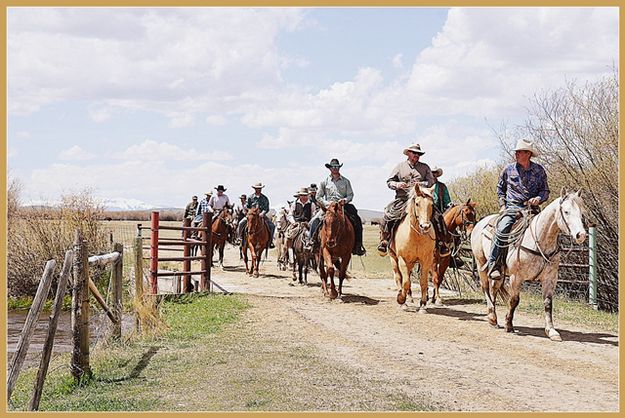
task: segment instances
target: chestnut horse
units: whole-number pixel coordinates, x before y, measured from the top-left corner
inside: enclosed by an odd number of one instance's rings
[[[331,202],[326,209],[321,203],[320,206],[325,213],[323,222],[320,227],[319,272],[322,284],[322,289],[325,295],[332,299],[338,298],[342,301],[342,284],[346,275],[347,267],[351,259],[351,254],[355,240],[354,228],[344,212],[344,203],[342,202]],[[334,282],[335,267],[339,268],[339,283],[337,292]],[[328,293],[327,284],[327,277],[330,276],[330,290]]]
[[[263,216],[261,216],[259,208],[250,208],[247,214],[247,233],[243,250],[243,256],[246,267],[246,273],[251,276],[258,277],[262,252],[268,247],[269,239],[269,230],[266,222]],[[248,247],[251,253],[251,266],[248,267],[248,257],[247,253]]]
[[[448,234],[445,238],[445,243],[452,251],[446,255],[441,256],[437,247],[435,247],[433,267],[431,271],[434,290],[431,302],[439,306],[443,304],[439,289],[444,277],[446,271],[450,263],[451,257],[456,255],[459,249],[455,247],[457,241],[466,240],[471,233],[476,222],[476,213],[475,208],[477,204],[469,199],[462,205],[453,206],[446,210],[443,216]]]
[[[229,206],[225,206],[219,213],[219,215],[213,219],[211,227],[212,235],[212,243],[216,252],[218,252],[219,257],[218,259],[220,268],[223,269],[224,250],[227,238],[230,231],[230,224],[232,216],[232,210]]]
[[[417,261],[420,265],[420,278],[421,296],[419,313],[427,313],[426,308],[428,288],[428,276],[432,267],[435,243],[435,235],[431,220],[433,208],[433,201],[432,194],[434,187],[428,188],[422,188],[416,183],[410,191],[405,211],[406,215],[397,226],[394,236],[389,246],[389,253],[398,290],[397,302],[404,308],[408,296],[410,303],[413,303],[410,275]]]

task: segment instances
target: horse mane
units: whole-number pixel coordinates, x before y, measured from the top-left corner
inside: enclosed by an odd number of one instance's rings
[[[418,198],[423,197],[418,195],[417,194],[416,188],[417,186],[423,195],[424,195],[428,198],[433,201],[433,197],[431,193],[429,188],[426,188],[419,185],[416,185],[416,187],[411,187],[408,193],[408,203],[405,208],[405,213],[408,213],[409,210],[414,201]]]

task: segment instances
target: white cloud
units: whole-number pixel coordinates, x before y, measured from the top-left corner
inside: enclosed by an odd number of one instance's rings
[[[112,112],[112,108],[105,106],[90,106],[88,110],[89,115],[92,120],[97,123],[101,123],[109,119],[110,119]]]
[[[174,105],[180,112],[190,113],[206,110],[222,110],[229,102],[223,98],[236,98],[256,89],[274,85],[280,81],[280,64],[283,60],[274,43],[278,32],[296,30],[303,20],[302,10],[293,8],[13,8],[8,10],[8,43],[9,111],[14,114],[28,114],[48,103],[64,100],[102,100],[119,105],[126,104],[166,114]],[[202,103],[203,109],[195,107],[197,103]]]
[[[76,161],[84,161],[94,159],[96,155],[85,150],[78,145],[74,145],[68,149],[61,151],[58,156],[59,160]]]
[[[221,126],[226,125],[227,121],[225,117],[221,115],[209,115],[206,119],[206,123],[210,125],[217,126]]]
[[[400,69],[403,68],[403,54],[399,53],[393,57],[392,62],[393,67],[396,68]]]
[[[146,140],[143,142],[129,147],[125,150],[121,152],[113,154],[114,158],[118,159],[136,161],[154,161],[158,162],[175,161],[220,161],[233,159],[230,153],[221,151],[205,152],[200,152],[192,148],[186,149],[164,142],[157,142],[153,140]]]

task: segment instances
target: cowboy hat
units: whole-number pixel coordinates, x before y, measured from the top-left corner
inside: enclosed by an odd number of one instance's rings
[[[340,164],[338,159],[337,158],[333,158],[330,162],[325,164],[325,167],[328,168],[338,168],[342,167],[343,164]]]
[[[243,194],[238,198],[242,199],[245,198],[243,199],[247,199],[247,196],[244,194]]]
[[[297,193],[292,196],[296,197],[303,196],[307,196],[309,193],[308,189],[306,187],[302,187]]]
[[[420,155],[423,155],[424,153],[421,149],[420,144],[416,143],[414,144],[413,144],[404,149],[403,152],[404,155],[408,155],[408,151],[411,151],[416,153]]]
[[[252,188],[256,189],[260,188],[264,188],[266,186],[261,183],[263,182],[257,182],[256,184],[252,185]]]
[[[314,183],[312,183],[308,189],[309,193],[312,192],[316,192],[318,189],[316,184]]]
[[[519,139],[514,150],[515,151],[529,151],[531,152],[533,157],[537,157],[538,156],[538,152],[534,146],[534,143],[528,140],[524,139]]]
[[[207,191],[209,192],[205,192],[205,195],[212,196],[212,191]]]
[[[438,177],[442,176],[443,172],[443,169],[437,166],[435,166],[431,171],[434,176]]]

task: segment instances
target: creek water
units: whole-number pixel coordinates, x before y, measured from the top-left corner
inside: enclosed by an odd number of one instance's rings
[[[42,312],[39,317],[32,337],[31,337],[27,356],[23,367],[25,368],[33,365],[38,365],[47,335],[50,312]],[[11,360],[16,351],[18,342],[28,313],[26,310],[16,310],[7,312],[7,356],[8,360],[7,365],[7,370]],[[55,335],[53,350],[53,355],[61,353],[71,352],[72,346],[71,313],[64,311],[60,314]],[[90,321],[90,345],[94,345],[100,337],[104,335],[108,325],[106,316],[102,314],[92,314]]]

